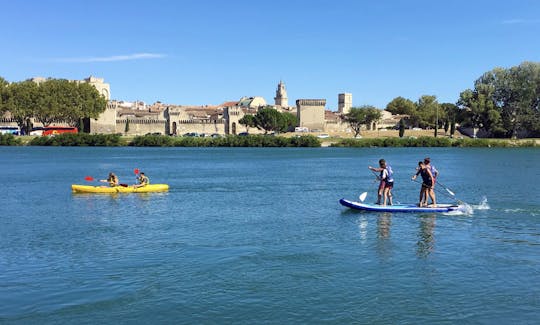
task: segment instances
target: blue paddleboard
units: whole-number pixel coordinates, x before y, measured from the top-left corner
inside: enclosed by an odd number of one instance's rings
[[[388,205],[384,206],[382,205],[370,204],[359,202],[355,202],[347,200],[342,198],[339,202],[344,206],[348,207],[353,209],[366,211],[387,212],[447,212],[460,210],[460,206],[452,204],[438,204],[432,207],[420,207],[415,204],[404,204]]]

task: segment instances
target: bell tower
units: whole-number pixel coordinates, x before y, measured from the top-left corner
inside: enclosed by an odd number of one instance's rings
[[[288,106],[288,99],[285,85],[280,79],[280,81],[277,87],[275,100],[275,105],[283,108],[287,108]]]

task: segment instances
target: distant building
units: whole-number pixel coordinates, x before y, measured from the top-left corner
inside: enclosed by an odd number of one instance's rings
[[[338,112],[342,114],[347,114],[349,113],[352,106],[352,94],[350,93],[340,93],[342,94],[338,94]]]
[[[285,84],[281,81],[280,81],[277,87],[276,93],[276,97],[274,99],[275,103],[275,107],[276,106],[283,108],[287,108],[288,106],[288,101],[287,92],[285,86]]]
[[[296,101],[297,115],[299,122],[299,127],[306,127],[312,130],[324,130],[325,124],[325,111],[326,99],[300,99]]]
[[[264,98],[259,96],[254,96],[256,97],[243,97],[239,100],[237,105],[240,107],[245,108],[260,108],[266,106],[267,104]]]

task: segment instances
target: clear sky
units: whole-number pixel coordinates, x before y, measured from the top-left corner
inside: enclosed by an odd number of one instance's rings
[[[456,102],[461,91],[471,87],[479,75],[496,67],[512,67],[526,61],[540,61],[540,0],[445,0],[398,1],[394,0],[273,0],[269,1],[241,0],[118,1],[110,0],[28,0],[24,1],[0,0],[0,76],[10,81],[19,81],[38,76],[55,78],[82,79],[91,75],[104,78],[111,86],[111,99],[190,105],[217,104],[247,96],[262,96],[272,105],[278,81],[283,80],[287,88],[290,106],[299,98],[326,98],[328,109],[336,110],[338,93],[349,92],[353,94],[353,106],[372,105],[382,108],[395,97],[400,96],[416,101],[422,95],[435,95],[440,102]]]

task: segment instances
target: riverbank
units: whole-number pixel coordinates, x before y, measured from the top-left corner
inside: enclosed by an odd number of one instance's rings
[[[362,138],[342,137],[338,135],[325,135],[323,139],[312,134],[299,136],[298,134],[290,133],[277,136],[265,135],[233,136],[225,136],[217,138],[183,137],[176,137],[157,135],[135,136],[124,136],[117,134],[65,134],[49,137],[0,135],[0,145],[9,146],[92,146],[107,147],[124,146],[147,147],[536,147],[540,146],[540,139],[487,139],[453,138],[442,136],[437,137],[421,135],[417,136],[402,137],[394,136],[394,131],[386,131],[384,136],[376,136],[372,133],[364,132]]]

